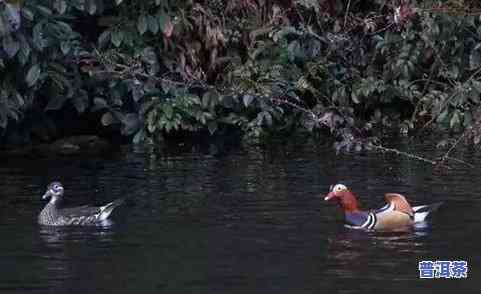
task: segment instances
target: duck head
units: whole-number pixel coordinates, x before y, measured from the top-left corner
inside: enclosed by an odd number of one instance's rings
[[[330,186],[329,193],[325,196],[324,200],[327,201],[337,202],[345,212],[354,212],[359,211],[357,201],[354,195],[345,185],[341,184],[338,184]]]
[[[55,181],[49,184],[45,193],[41,198],[45,200],[50,198],[50,203],[55,203],[59,201],[62,197],[64,192],[64,188],[60,182]]]

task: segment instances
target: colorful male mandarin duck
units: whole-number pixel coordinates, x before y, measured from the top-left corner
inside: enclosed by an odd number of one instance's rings
[[[379,230],[393,230],[403,228],[414,225],[416,223],[423,222],[430,213],[438,208],[443,203],[438,203],[427,205],[416,206],[412,207],[402,195],[393,193],[384,194],[387,204],[383,207],[376,210],[364,211],[359,209],[356,198],[352,192],[344,184],[337,184],[330,187],[330,191],[324,199],[326,201],[335,201],[340,205],[344,212],[346,226],[356,229]]]

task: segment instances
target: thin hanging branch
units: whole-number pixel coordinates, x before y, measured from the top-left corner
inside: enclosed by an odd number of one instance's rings
[[[373,149],[375,149],[382,152],[382,153],[386,153],[387,152],[413,159],[434,165],[438,165],[439,163],[440,162],[436,161],[417,155],[410,153],[404,152],[397,149],[392,148],[388,148],[381,145],[371,145]]]
[[[468,127],[458,138],[454,143],[448,150],[441,158],[441,162],[446,162],[447,160],[451,160],[468,166],[472,168],[475,166],[459,159],[450,157],[449,155],[457,146],[465,136],[470,129]]]
[[[346,10],[344,18],[344,25],[343,23],[344,30],[346,28],[347,20],[350,8],[351,2],[351,0],[349,0],[347,4]]]
[[[468,130],[466,130],[456,141],[444,155],[437,160],[430,159],[419,155],[398,150],[399,149],[385,147],[380,144],[374,144],[358,138],[353,138],[356,142],[364,145],[371,149],[376,150],[382,153],[391,153],[411,159],[417,160],[434,166],[443,166],[449,169],[450,168],[446,161],[453,161],[470,167],[474,167],[473,165],[466,162],[460,159],[454,158],[449,156],[452,151],[457,147],[459,143],[463,138]],[[320,124],[323,124],[322,120],[315,112],[289,100],[285,98],[272,98],[273,101],[277,103],[287,105],[299,111],[303,112],[307,114],[315,121]],[[357,131],[357,133],[360,133],[360,130],[354,127]],[[343,116],[342,112],[340,116]]]

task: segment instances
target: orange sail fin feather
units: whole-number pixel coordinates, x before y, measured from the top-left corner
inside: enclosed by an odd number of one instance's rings
[[[388,203],[394,205],[394,210],[402,212],[407,214],[411,217],[415,216],[414,215],[414,212],[411,206],[403,195],[395,193],[387,193],[386,195],[385,193],[385,198]]]

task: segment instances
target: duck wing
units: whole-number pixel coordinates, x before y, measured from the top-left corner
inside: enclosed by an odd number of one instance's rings
[[[63,225],[90,225],[98,223],[106,220],[115,208],[123,203],[124,199],[118,199],[103,206],[95,207],[86,205],[77,207],[60,209],[58,211],[59,218],[58,221]]]
[[[58,210],[58,214],[57,223],[60,225],[92,225],[96,223],[101,213],[100,207],[94,207],[86,205],[77,207],[60,209]]]
[[[64,217],[72,218],[85,217],[92,216],[100,213],[100,207],[95,207],[87,205],[83,205],[83,206],[68,208],[59,209],[59,214]]]
[[[381,208],[379,212],[383,213],[383,209],[387,210],[396,211],[408,214],[410,217],[414,217],[414,211],[411,206],[403,195],[395,193],[389,193],[385,194],[385,199],[387,203],[386,207]]]

